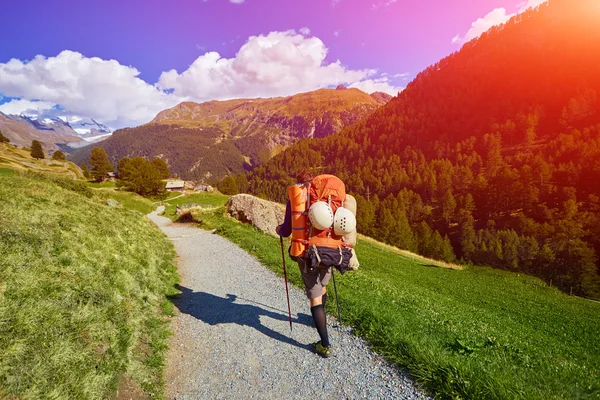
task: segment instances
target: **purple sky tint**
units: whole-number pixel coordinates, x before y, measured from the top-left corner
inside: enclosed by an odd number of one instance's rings
[[[480,26],[502,22],[528,5],[537,4],[545,0],[176,0],[18,0],[9,0],[3,4],[0,49],[0,111],[7,113],[56,113],[56,106],[66,114],[101,119],[117,127],[147,122],[156,112],[185,100],[198,101],[239,97],[266,97],[286,95],[344,83],[370,92],[380,90],[395,94],[423,69],[460,48],[460,44],[487,29],[469,29],[477,19],[488,16]]]
[[[484,16],[494,8],[503,7],[512,12],[522,0],[463,0],[457,1],[435,0],[399,0],[386,6],[382,0],[341,0],[335,3],[331,0],[247,0],[242,4],[233,4],[226,0],[127,0],[82,1],[78,0],[20,0],[3,7],[2,30],[4,39],[0,47],[0,62],[5,62],[12,58],[27,60],[37,55],[54,56],[66,49],[81,52],[84,56],[118,60],[121,64],[135,66],[141,73],[141,78],[154,84],[162,71],[174,68],[180,72],[206,51],[218,51],[223,57],[232,58],[249,36],[306,27],[329,48],[328,61],[338,60],[352,69],[374,68],[391,74],[408,72],[413,76],[429,65],[459,48],[450,41],[456,35],[465,33],[475,19]]]

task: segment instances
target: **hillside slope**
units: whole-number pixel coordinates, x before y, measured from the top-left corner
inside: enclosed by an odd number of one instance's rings
[[[75,179],[83,179],[83,172],[79,167],[70,161],[64,161],[54,160],[46,158],[41,160],[32,158],[28,150],[21,149],[11,144],[0,143],[0,168],[7,168],[19,170],[25,170],[56,174]]]
[[[209,181],[259,165],[281,150],[306,138],[322,138],[340,131],[344,128],[370,116],[381,104],[371,96],[357,89],[323,89],[287,97],[264,99],[243,99],[224,101],[213,101],[199,104],[187,102],[162,112],[149,124],[134,128],[120,130],[98,146],[105,148],[114,165],[122,157],[146,156],[163,158],[173,173],[183,178]],[[78,163],[89,157],[90,147],[76,152],[72,158]]]
[[[166,295],[171,294],[177,278],[173,262],[175,254],[171,245],[144,215],[121,208],[107,207],[103,196],[97,198],[84,182],[29,173],[19,174],[0,168],[0,255],[0,393],[1,398],[112,398],[121,378],[127,379],[131,385],[150,397],[161,397],[163,356],[168,335],[168,320],[165,315],[168,305]]]
[[[549,0],[546,4],[517,16],[503,26],[494,28],[423,72],[402,92],[368,119],[325,139],[301,142],[253,171],[248,177],[252,193],[280,201],[285,199],[285,187],[293,182],[292,176],[301,168],[311,168],[316,172],[326,171],[341,176],[356,195],[362,213],[358,223],[361,232],[406,249],[449,261],[459,258],[476,263],[537,275],[567,291],[600,297],[600,278],[598,256],[600,249],[600,109],[600,24],[600,2],[589,0]]]

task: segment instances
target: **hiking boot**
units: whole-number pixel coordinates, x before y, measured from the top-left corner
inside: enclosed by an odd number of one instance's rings
[[[326,347],[321,344],[321,341],[317,341],[319,342],[313,343],[313,348],[315,352],[319,355],[324,358],[328,358],[333,355],[331,348],[332,347]]]

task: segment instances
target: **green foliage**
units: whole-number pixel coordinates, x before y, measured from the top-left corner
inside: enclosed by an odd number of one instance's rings
[[[161,172],[156,166],[156,164],[142,157],[137,157],[132,159],[128,158],[124,158],[120,160],[118,165],[119,171],[119,179],[117,183],[119,187],[123,187],[143,196],[162,196],[166,195],[165,183],[162,181]]]
[[[218,188],[220,192],[226,195],[234,195],[240,193],[240,191],[235,177],[230,175],[226,177],[219,183]]]
[[[157,170],[159,171],[161,179],[168,179],[170,176],[170,172],[168,167],[166,163],[160,158],[153,158],[152,163]]]
[[[52,158],[54,160],[64,161],[66,160],[66,156],[65,155],[62,151],[58,150],[53,153]]]
[[[98,198],[84,195],[91,189],[74,182],[72,186],[61,180],[47,180],[42,176],[30,177],[15,174],[0,179],[0,238],[0,349],[0,393],[6,398],[112,398],[119,378],[125,374],[145,391],[148,397],[162,397],[162,368],[169,329],[163,305],[168,303],[166,296],[175,293],[176,274],[173,247],[146,217],[123,208],[106,207]]]
[[[356,249],[361,265],[360,270],[336,277],[343,320],[357,333],[366,338],[378,352],[410,373],[426,390],[437,398],[517,398],[538,399],[595,398],[600,391],[600,348],[596,345],[600,330],[600,304],[565,295],[536,278],[483,267],[473,267],[463,270],[436,268],[426,261],[414,261],[378,245],[360,239]],[[281,252],[278,239],[225,217],[223,208],[215,210],[193,210],[194,217],[202,220],[204,229],[214,229],[254,255],[269,268],[282,275]],[[299,270],[286,255],[288,278],[299,287],[303,285]],[[328,302],[328,312],[335,315],[335,304]]]
[[[0,143],[9,143],[10,141],[6,136],[5,137],[1,131],[0,132]]]
[[[89,163],[92,167],[91,172],[91,176],[98,182],[102,181],[106,176],[110,172],[114,172],[114,169],[112,165],[109,161],[108,156],[106,152],[103,148],[95,147],[91,150],[91,154],[89,159]]]
[[[90,179],[91,178],[91,174],[88,166],[86,162],[84,161],[83,160],[80,164],[80,168],[82,169],[83,174],[86,179]]]
[[[44,152],[42,146],[40,142],[36,140],[33,140],[31,146],[31,153],[30,153],[33,158],[40,159],[44,159],[45,157]]]

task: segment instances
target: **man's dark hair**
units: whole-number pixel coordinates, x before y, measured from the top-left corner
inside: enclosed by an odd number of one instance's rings
[[[307,170],[303,170],[296,175],[296,179],[297,183],[305,183],[310,181],[313,179],[313,175],[309,172]]]

